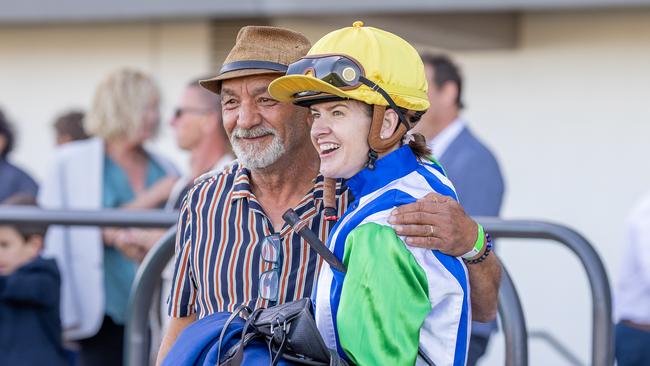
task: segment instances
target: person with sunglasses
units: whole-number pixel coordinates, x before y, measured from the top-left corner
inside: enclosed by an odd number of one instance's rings
[[[311,139],[320,156],[320,173],[327,178],[344,179],[355,199],[333,229],[327,242],[329,248],[347,268],[345,274],[325,264],[321,270],[316,291],[316,321],[327,346],[357,365],[411,365],[416,364],[465,365],[471,320],[468,277],[465,262],[472,264],[482,261],[490,255],[491,241],[480,225],[476,248],[459,258],[433,250],[408,246],[389,224],[388,219],[395,207],[414,202],[432,191],[442,195],[441,200],[457,200],[456,192],[440,164],[432,158],[423,136],[409,132],[429,106],[426,77],[420,56],[410,44],[393,34],[356,21],[353,26],[334,31],[321,38],[303,58],[289,65],[286,75],[270,83],[269,92],[275,99],[310,108],[312,121]]]

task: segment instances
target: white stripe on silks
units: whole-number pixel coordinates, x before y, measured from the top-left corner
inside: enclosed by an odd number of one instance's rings
[[[457,196],[457,193],[453,184],[447,177],[434,168],[427,165],[423,165],[427,170],[433,174],[445,185],[452,189]]]
[[[437,366],[452,365],[454,362],[458,331],[463,308],[464,292],[457,280],[436,257],[432,251],[428,249],[413,247],[404,244],[414,257],[427,276],[429,300],[431,305],[431,309],[420,330],[420,348]],[[368,223],[372,223],[390,227],[387,221],[391,208],[371,215],[365,218],[358,226]],[[467,271],[464,265],[463,267],[467,278]],[[468,314],[468,324],[472,321]],[[404,242],[404,237],[399,238]],[[469,284],[467,286],[469,293]]]
[[[440,262],[430,250],[406,246],[427,275],[428,283],[429,299],[432,307],[420,330],[420,348],[437,366],[453,365],[456,352],[456,345],[461,316],[463,309],[464,291],[456,279]]]
[[[329,264],[327,262],[323,262],[319,276],[316,298],[320,306],[318,306],[315,316],[317,327],[328,349],[337,350],[336,339],[336,333],[334,328],[333,317],[331,309],[330,294],[333,278],[333,274]]]

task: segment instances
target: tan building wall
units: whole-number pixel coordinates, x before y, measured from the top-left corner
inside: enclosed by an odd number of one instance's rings
[[[617,276],[625,216],[638,197],[650,188],[650,174],[643,159],[650,154],[650,109],[647,102],[650,92],[650,11],[540,13],[492,19],[469,33],[448,24],[440,31],[447,36],[418,37],[418,43],[444,48],[463,43],[455,55],[466,76],[466,120],[498,156],[508,184],[503,216],[510,218],[535,218],[566,224],[578,230],[594,243],[608,268],[613,287]],[[165,91],[165,112],[169,112],[186,79],[218,67],[243,20],[227,23],[211,24],[207,22],[0,28],[0,103],[20,125],[21,141],[14,158],[41,177],[52,149],[53,138],[49,124],[54,114],[69,106],[88,106],[94,86],[106,72],[119,65],[137,66],[155,75]],[[591,307],[586,277],[570,252],[552,243],[501,240],[498,251],[514,277],[524,304],[530,329],[548,329],[585,361],[589,361]],[[259,22],[282,25],[305,31],[312,40],[339,25],[326,21],[281,18]],[[531,339],[531,365],[566,364],[545,343]],[[157,147],[183,163],[166,128]],[[485,365],[502,364],[502,338],[495,339]],[[480,30],[497,27],[501,29],[490,34]],[[370,25],[382,26],[380,18]],[[431,32],[435,25],[422,29]],[[479,47],[483,41],[491,47]],[[461,42],[447,43],[450,38]]]
[[[54,146],[54,134],[51,124],[55,115],[71,107],[87,109],[91,102],[95,87],[106,74],[119,67],[134,67],[152,74],[158,82],[163,92],[163,127],[156,143],[157,149],[170,153],[180,165],[186,161],[183,155],[177,153],[167,123],[177,97],[186,83],[192,78],[197,77],[210,71],[210,28],[207,22],[92,24],[0,27],[0,105],[16,124],[20,137],[17,149],[12,159],[26,167],[39,178],[43,177]]]

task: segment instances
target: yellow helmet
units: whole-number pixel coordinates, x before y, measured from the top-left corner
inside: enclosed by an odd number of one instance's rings
[[[353,26],[334,31],[321,38],[310,50],[307,55],[289,66],[286,75],[275,80],[269,86],[269,93],[278,100],[298,102],[335,97],[358,100],[371,105],[398,107],[414,111],[423,111],[428,108],[427,85],[423,64],[417,51],[407,42],[394,34],[377,28],[364,26],[361,21],[356,21]]]

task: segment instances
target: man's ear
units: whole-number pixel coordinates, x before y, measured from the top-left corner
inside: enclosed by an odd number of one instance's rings
[[[39,235],[30,235],[25,243],[25,244],[30,252],[30,256],[33,258],[39,255],[41,252],[43,248],[43,237]]]
[[[456,102],[459,92],[457,84],[451,81],[446,81],[442,86],[440,93],[440,97],[444,100],[444,104],[447,106],[452,105],[456,105]]]
[[[2,154],[3,153],[5,149],[7,144],[7,140],[4,136],[0,135],[0,154]]]
[[[380,131],[380,139],[387,139],[391,137],[396,130],[399,123],[399,117],[397,113],[392,109],[386,109],[384,114],[384,118],[382,123],[382,127]]]
[[[202,118],[201,119],[199,127],[203,133],[207,134],[211,133],[214,129],[220,127],[216,124],[221,122],[219,118],[218,119],[218,114],[215,113],[217,112],[210,112],[200,117]]]

